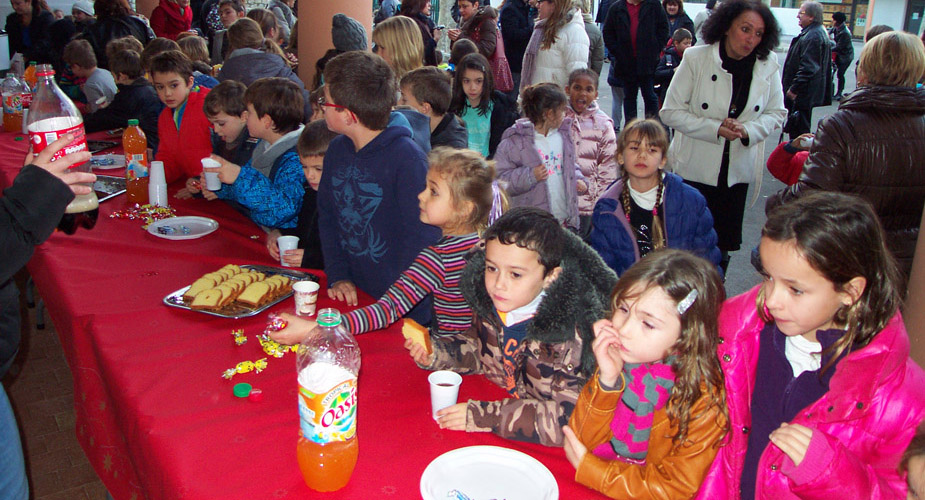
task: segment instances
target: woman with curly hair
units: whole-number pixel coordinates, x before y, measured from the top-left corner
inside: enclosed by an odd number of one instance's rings
[[[523,58],[520,87],[521,90],[535,83],[549,82],[556,83],[564,90],[568,83],[568,76],[574,70],[588,67],[590,41],[585,30],[583,16],[575,0],[538,0],[536,5],[538,13],[533,32]]]
[[[764,142],[782,123],[786,114],[777,58],[773,50],[778,44],[780,31],[776,19],[769,8],[758,0],[731,0],[721,4],[703,25],[703,38],[706,45],[688,48],[669,86],[660,115],[662,122],[676,131],[668,152],[668,168],[702,193],[713,216],[724,273],[728,266],[730,253],[740,248],[748,185],[761,177],[765,161]]]

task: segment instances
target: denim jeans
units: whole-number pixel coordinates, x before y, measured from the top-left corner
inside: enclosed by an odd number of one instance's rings
[[[26,500],[28,496],[28,486],[22,448],[20,440],[19,432],[15,418],[4,388],[0,384],[0,496],[5,499],[12,500]]]
[[[615,86],[611,86],[612,96],[612,112],[611,117],[613,121],[615,131],[619,132],[622,128],[621,123],[623,116],[624,87]]]
[[[645,115],[648,117],[656,116],[658,112],[658,99],[654,90],[654,81],[653,76],[642,76],[638,77],[624,77],[624,114],[627,124],[637,117],[637,96],[639,91],[642,92],[645,109]]]

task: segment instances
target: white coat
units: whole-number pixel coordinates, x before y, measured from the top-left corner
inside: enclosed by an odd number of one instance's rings
[[[669,148],[667,169],[687,180],[717,186],[724,145],[727,140],[718,135],[720,125],[727,116],[732,94],[732,75],[723,70],[718,42],[711,45],[692,47],[685,51],[684,56],[668,89],[665,101],[659,116],[664,123],[676,132]],[[765,166],[764,142],[773,131],[781,126],[786,116],[777,57],[772,51],[765,60],[756,59],[746,107],[737,119],[744,124],[748,134],[748,147],[739,139],[730,143],[728,185],[754,182]]]
[[[552,82],[558,84],[563,90],[567,88],[569,74],[576,69],[587,68],[590,48],[590,41],[586,32],[583,17],[580,11],[576,10],[571,20],[559,30],[555,41],[547,51],[540,48],[535,59],[535,67],[531,84],[546,82]],[[537,36],[539,32],[535,31],[533,36]]]

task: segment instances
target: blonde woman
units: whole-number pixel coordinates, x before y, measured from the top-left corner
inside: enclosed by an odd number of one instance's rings
[[[535,83],[550,82],[557,84],[564,90],[568,82],[568,75],[576,69],[587,68],[589,55],[590,41],[585,30],[583,17],[574,0],[538,0],[536,4],[538,13],[534,26],[534,30],[524,54],[520,86],[521,90]]]
[[[373,51],[383,58],[391,66],[398,82],[407,73],[424,65],[424,46],[420,30],[413,19],[403,16],[393,16],[376,25],[372,33]]]

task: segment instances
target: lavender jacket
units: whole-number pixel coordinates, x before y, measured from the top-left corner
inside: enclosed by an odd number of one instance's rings
[[[494,157],[499,180],[511,199],[511,207],[526,206],[550,210],[547,183],[536,179],[533,172],[534,167],[543,163],[534,143],[535,126],[527,118],[521,118],[505,131]],[[577,180],[585,180],[576,160],[574,143],[571,137],[571,118],[565,118],[559,128],[563,144],[563,163],[564,183],[569,213],[564,225],[574,229],[579,228]]]

